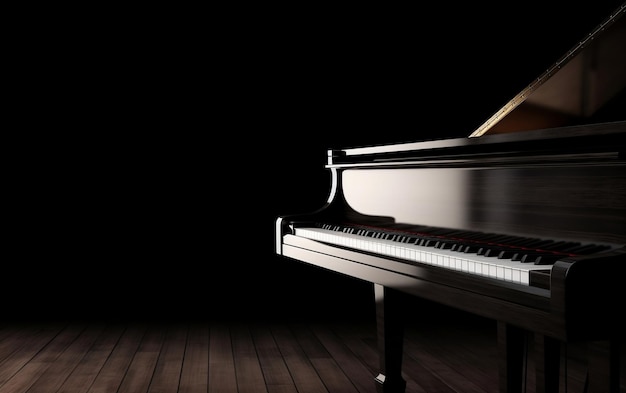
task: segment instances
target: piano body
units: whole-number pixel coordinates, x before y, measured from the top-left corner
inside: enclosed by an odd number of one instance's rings
[[[624,95],[626,84],[626,51],[618,50],[626,44],[626,7],[622,6],[601,23],[591,34],[468,137],[329,150],[326,168],[332,174],[328,201],[315,212],[279,217],[276,221],[276,254],[373,283],[376,303],[380,373],[373,378],[380,392],[402,392],[406,389],[402,374],[402,314],[408,312],[400,300],[406,293],[496,320],[500,358],[500,392],[522,392],[523,376],[524,337],[533,334],[537,392],[559,392],[560,346],[571,341],[589,343],[605,354],[588,363],[588,392],[619,392],[619,340],[624,334],[620,314],[625,300],[626,232],[626,129]]]

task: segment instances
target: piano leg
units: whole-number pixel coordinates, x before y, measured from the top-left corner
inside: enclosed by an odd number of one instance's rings
[[[619,393],[620,389],[620,360],[619,343],[617,340],[595,341],[587,343],[588,377],[588,393],[598,393],[602,392],[613,393]]]
[[[403,341],[404,337],[404,322],[402,316],[400,293],[379,284],[374,284],[374,291],[376,304],[377,338],[380,367],[380,373],[375,379],[377,383],[377,391],[380,393],[405,393],[406,383],[402,376]]]
[[[520,393],[526,391],[527,360],[528,354],[528,332],[504,322],[498,321],[498,343],[500,354],[500,393]],[[559,393],[560,354],[561,343],[557,340],[540,334],[534,334],[535,353],[536,393]]]
[[[555,339],[536,333],[534,336],[535,346],[536,393],[559,393],[559,388],[561,349],[561,342]]]
[[[499,384],[501,393],[521,393],[525,391],[525,384],[526,364],[525,360],[527,353],[527,331],[501,321],[497,321],[497,340],[499,351]]]

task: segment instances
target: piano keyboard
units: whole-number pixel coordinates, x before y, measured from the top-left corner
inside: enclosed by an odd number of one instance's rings
[[[562,258],[607,250],[610,246],[596,245],[583,245],[573,242],[565,242],[481,233],[460,233],[459,231],[436,228],[422,232],[397,231],[371,227],[329,224],[320,224],[315,227],[295,227],[295,235],[317,241],[440,267],[524,285],[530,285],[530,271],[549,270],[551,264]]]

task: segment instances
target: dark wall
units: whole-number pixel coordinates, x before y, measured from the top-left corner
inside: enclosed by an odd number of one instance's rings
[[[76,67],[59,66],[32,86],[48,99],[22,110],[36,129],[61,130],[25,137],[10,172],[11,247],[18,251],[5,261],[4,279],[15,286],[3,285],[6,318],[125,317],[168,318],[218,316],[294,316],[316,311],[340,314],[350,307],[369,312],[369,286],[282,259],[273,254],[274,219],[279,215],[310,211],[322,205],[328,193],[328,175],[324,168],[326,149],[466,136],[555,61],[619,5],[611,5],[522,3],[495,9],[488,2],[451,7],[439,5],[422,9],[314,8],[219,10],[212,15],[217,19],[187,21],[188,14],[172,24],[149,22],[144,30],[114,37],[115,45],[99,46],[95,60]],[[59,54],[66,61],[72,61],[74,53]]]

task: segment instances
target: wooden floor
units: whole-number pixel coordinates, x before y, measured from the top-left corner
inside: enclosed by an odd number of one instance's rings
[[[216,393],[238,392],[285,393],[290,392],[373,393],[377,390],[374,378],[378,372],[374,317],[352,320],[313,318],[308,319],[284,320],[242,320],[143,322],[73,322],[5,323],[0,326],[0,393],[137,393],[141,392]],[[405,340],[404,375],[407,382],[406,393],[475,393],[498,392],[498,368],[495,323],[478,317],[451,313],[445,318],[415,320],[408,322]],[[586,366],[576,346],[569,346],[562,368],[561,392],[583,392]],[[532,352],[528,357],[528,392],[534,392]]]

